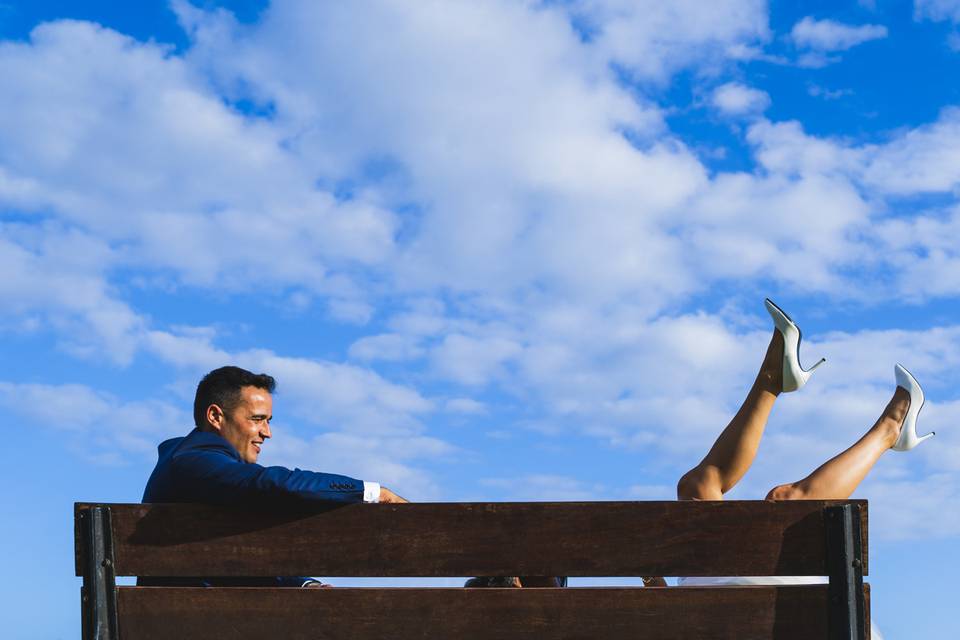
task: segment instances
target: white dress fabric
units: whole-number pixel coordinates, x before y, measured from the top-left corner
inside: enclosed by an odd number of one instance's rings
[[[828,579],[824,576],[770,576],[768,577],[684,577],[678,578],[678,586],[722,586],[765,585],[769,586],[792,585],[828,584]],[[871,640],[884,640],[882,635],[875,624],[871,619]]]
[[[678,586],[721,586],[744,585],[765,585],[769,586],[792,585],[828,584],[828,579],[824,576],[779,576],[757,577],[742,577],[684,577],[678,578]]]

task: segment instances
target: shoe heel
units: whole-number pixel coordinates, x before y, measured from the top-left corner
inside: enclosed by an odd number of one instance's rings
[[[825,357],[808,370],[804,370],[800,364],[799,349],[802,338],[802,334],[799,328],[785,312],[770,299],[766,297],[765,302],[766,309],[773,320],[776,328],[784,339],[783,361],[782,369],[783,373],[782,392],[796,391],[805,385],[813,371],[825,362]]]

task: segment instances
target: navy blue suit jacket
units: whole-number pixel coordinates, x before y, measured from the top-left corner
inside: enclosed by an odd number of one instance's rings
[[[195,429],[186,436],[168,440],[158,445],[159,460],[148,481],[142,499],[143,503],[199,503],[230,506],[275,506],[279,504],[353,503],[363,501],[363,482],[350,477],[275,466],[265,467],[258,464],[244,462],[234,447],[218,434]],[[307,578],[232,578],[228,579],[182,578],[143,578],[137,584],[161,586],[301,586]]]
[[[258,464],[244,462],[234,447],[218,434],[195,429],[186,436],[168,440],[159,445],[159,460],[147,483],[143,497],[144,503],[201,503],[223,505],[275,505],[279,502],[299,504],[314,503],[350,503],[363,501],[363,482],[350,477],[275,466],[265,467]]]

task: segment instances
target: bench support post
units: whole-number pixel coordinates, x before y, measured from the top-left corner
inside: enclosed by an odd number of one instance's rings
[[[828,619],[830,640],[867,640],[866,631],[863,573],[863,551],[862,547],[859,505],[848,505],[825,507],[827,564],[829,576],[829,593]]]
[[[117,621],[115,575],[110,507],[95,506],[80,512],[83,552],[85,561],[83,569],[82,604],[83,640],[117,640]]]

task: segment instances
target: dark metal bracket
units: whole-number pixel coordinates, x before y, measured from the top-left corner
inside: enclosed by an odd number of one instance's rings
[[[111,515],[109,507],[94,506],[80,512],[80,519],[84,565],[83,569],[82,604],[83,640],[118,640],[117,610]]]
[[[863,556],[860,507],[854,503],[838,506],[825,507],[827,567],[829,578],[828,596],[829,600],[828,610],[829,640],[867,640],[866,631],[865,604],[863,578]]]

